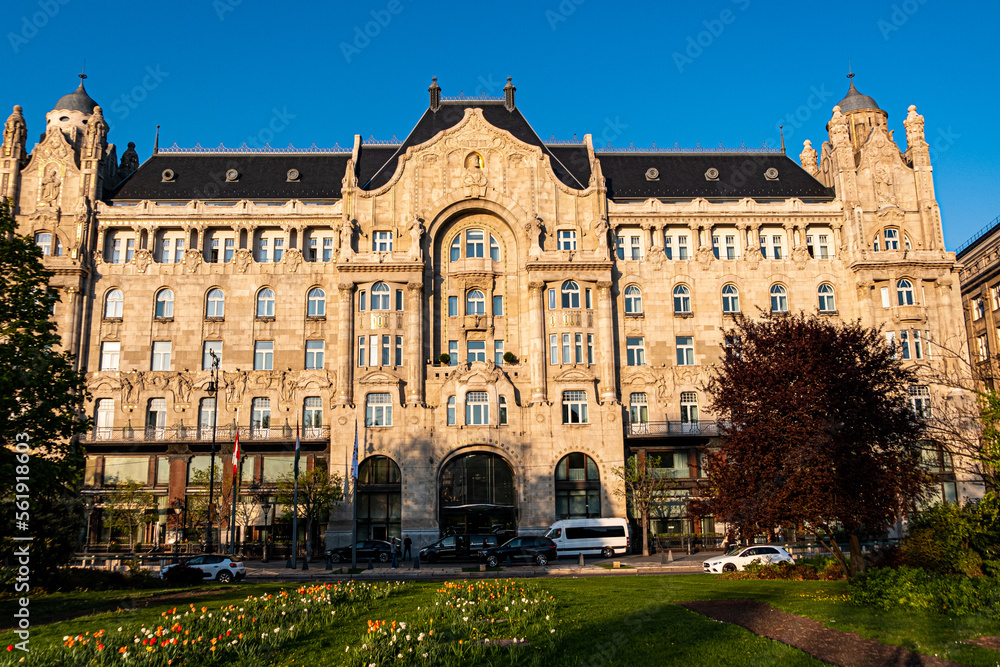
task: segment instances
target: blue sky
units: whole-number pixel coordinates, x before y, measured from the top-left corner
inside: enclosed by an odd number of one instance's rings
[[[1000,100],[994,42],[1000,11],[996,3],[947,3],[937,0],[808,3],[719,0],[682,4],[566,0],[490,3],[430,3],[408,0],[267,3],[254,0],[180,0],[170,3],[64,0],[8,0],[0,64],[6,75],[0,105],[4,118],[14,104],[23,105],[32,143],[44,129],[44,115],[61,95],[73,90],[85,59],[88,91],[104,108],[116,145],[135,141],[142,160],[150,155],[156,124],[162,125],[160,145],[232,146],[269,140],[272,146],[350,146],[354,134],[404,138],[427,106],[427,87],[435,74],[445,94],[500,94],[507,75],[513,76],[519,107],[543,139],[593,133],[596,142],[616,145],[755,146],[778,140],[777,124],[784,123],[787,151],[797,158],[804,138],[820,146],[833,105],[846,93],[848,61],[857,74],[856,85],[888,111],[890,127],[903,140],[902,121],[911,103],[925,116],[948,247],[954,249],[1000,213],[1000,134],[993,116]]]

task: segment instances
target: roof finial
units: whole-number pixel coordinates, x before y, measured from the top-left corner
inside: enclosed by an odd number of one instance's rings
[[[505,107],[508,111],[512,111],[515,106],[515,99],[514,95],[516,90],[512,83],[512,76],[507,76],[507,82],[504,88]]]
[[[78,75],[81,80],[81,87],[83,84],[83,80],[89,77],[85,74],[86,63],[85,59],[84,59],[81,73]]]
[[[429,88],[430,98],[430,103],[429,107],[432,112],[436,112],[440,107],[441,89],[437,82],[437,76],[432,76],[432,84]]]
[[[159,133],[160,127],[158,124],[156,127],[156,133],[155,137],[153,150],[153,154],[157,154],[158,153],[158,149]]]
[[[779,125],[779,129],[781,142],[781,151],[783,155],[785,152],[785,145],[783,133],[783,125]]]

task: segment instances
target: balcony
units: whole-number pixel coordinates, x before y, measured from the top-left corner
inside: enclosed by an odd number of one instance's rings
[[[82,441],[89,443],[130,443],[143,442],[147,443],[164,442],[212,442],[212,428],[177,426],[172,427],[98,427],[82,436]],[[273,426],[268,428],[234,427],[220,425],[216,431],[216,442],[233,442],[238,429],[241,442],[290,441],[296,438],[295,428],[288,426]],[[330,427],[320,427],[300,428],[300,437],[302,441],[328,441],[330,437]]]
[[[719,436],[719,430],[718,423],[714,421],[700,421],[692,422],[670,421],[642,422],[629,422],[625,424],[627,437],[679,437],[702,436]]]

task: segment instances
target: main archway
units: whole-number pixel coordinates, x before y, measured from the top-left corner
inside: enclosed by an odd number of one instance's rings
[[[442,470],[439,491],[440,528],[443,534],[477,533],[482,534],[517,531],[516,491],[513,470],[504,458],[496,454],[484,452],[476,452],[459,456],[448,462]]]

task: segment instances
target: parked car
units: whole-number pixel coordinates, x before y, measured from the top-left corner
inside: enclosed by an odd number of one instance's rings
[[[379,540],[364,540],[356,542],[357,550],[357,560],[361,561],[369,558],[373,558],[383,563],[387,562],[391,559],[392,547],[390,542]],[[330,558],[333,563],[347,562],[351,561],[352,555],[352,546],[347,546],[328,550],[326,552],[326,556]]]
[[[201,570],[205,580],[214,580],[224,583],[242,580],[246,575],[244,564],[227,556],[215,555],[200,555],[180,561],[185,565],[192,568]],[[171,564],[162,568],[160,572],[160,578],[164,578],[165,574],[177,564]]]
[[[705,572],[716,573],[742,570],[749,564],[758,559],[763,564],[775,564],[781,562],[793,563],[794,559],[784,548],[771,545],[758,545],[754,546],[734,548],[724,555],[708,559],[703,562],[703,568]]]
[[[559,556],[572,556],[580,554],[600,555],[605,558],[627,553],[630,545],[629,533],[627,520],[622,518],[591,518],[587,519],[572,519],[556,521],[545,535],[556,543]]]
[[[420,550],[419,555],[421,561],[432,563],[442,560],[476,560],[484,550],[499,546],[498,537],[494,534],[463,534],[444,537]]]
[[[557,550],[556,543],[547,537],[535,536],[524,536],[515,538],[498,547],[487,549],[483,552],[483,557],[488,567],[495,567],[509,558],[514,562],[533,562],[544,567],[549,561],[557,557]]]

